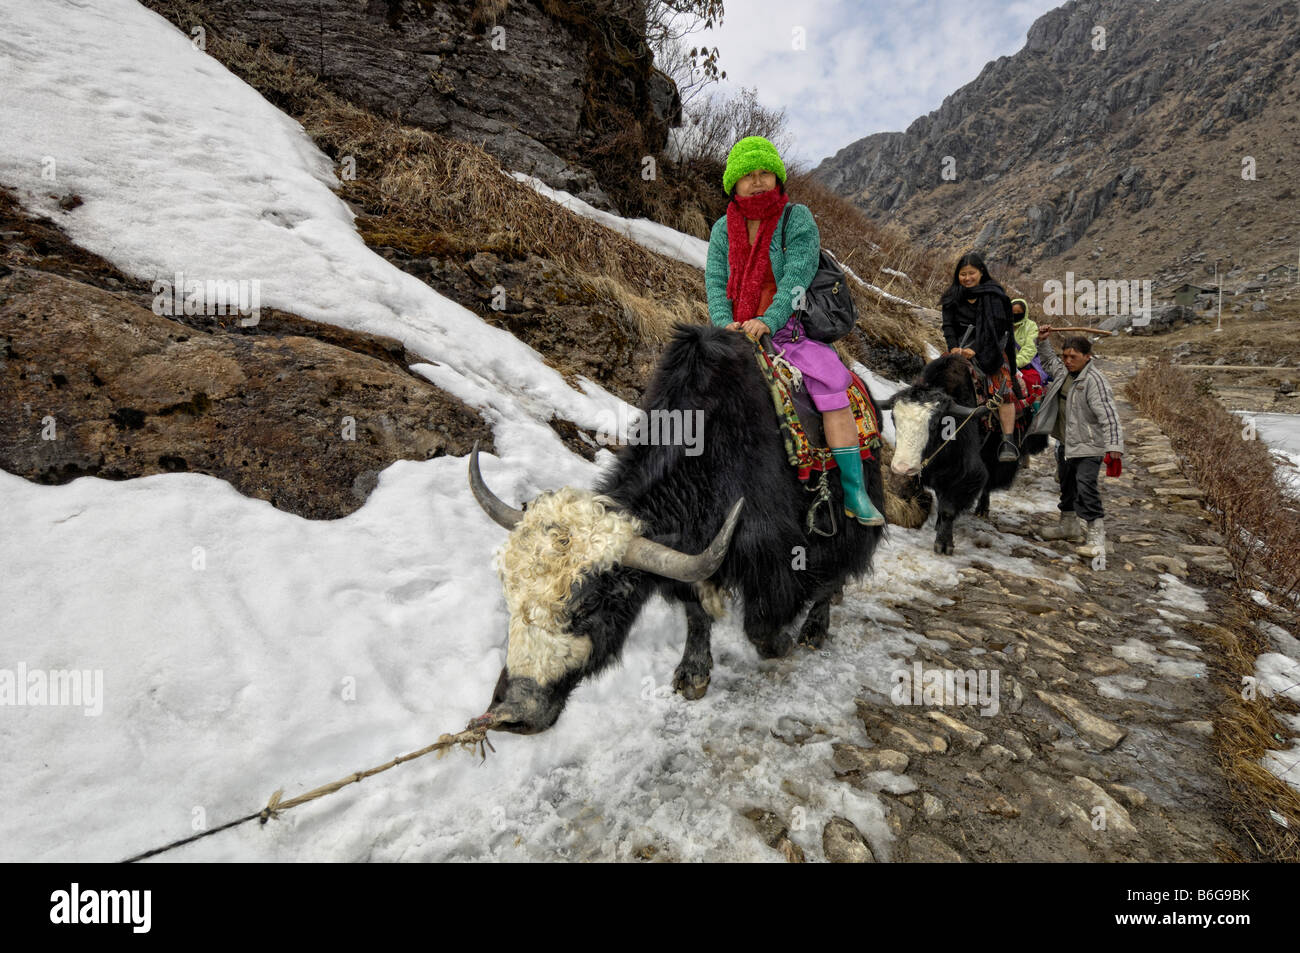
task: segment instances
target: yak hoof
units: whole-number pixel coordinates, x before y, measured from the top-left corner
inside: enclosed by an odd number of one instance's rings
[[[706,694],[710,681],[710,674],[706,672],[702,674],[686,672],[679,669],[674,676],[673,684],[674,690],[682,695],[685,699],[693,701],[702,698]]]
[[[821,649],[826,639],[826,632],[808,632],[806,631],[801,633],[798,643],[811,649],[816,650]]]
[[[814,650],[821,649],[829,636],[828,627],[806,625],[801,631],[798,641],[799,644]]]
[[[934,553],[942,555],[952,555],[954,550],[953,541],[936,540],[934,547]]]

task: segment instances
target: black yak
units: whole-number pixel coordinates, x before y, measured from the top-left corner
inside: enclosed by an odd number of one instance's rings
[[[998,462],[1001,430],[984,426],[990,409],[977,402],[970,364],[963,356],[947,354],[925,365],[915,382],[882,405],[893,410],[896,438],[891,468],[903,477],[920,474],[921,486],[934,489],[937,505],[935,553],[950,555],[953,551],[953,527],[956,515],[977,500],[975,516],[988,516],[990,491],[1011,486],[1025,457],[1043,451],[1048,439],[1040,435],[1023,438],[1018,461]],[[1022,422],[1017,421],[1017,435],[1023,435]]]
[[[796,643],[788,628],[805,606],[811,605],[797,641],[818,648],[827,638],[830,606],[848,578],[867,572],[882,529],[843,517],[843,495],[835,473],[828,480],[839,531],[829,537],[805,533],[805,518],[812,496],[789,463],[769,391],[755,361],[754,346],[744,335],[707,326],[679,326],[662,356],[642,404],[647,413],[702,412],[703,438],[696,447],[642,443],[622,447],[592,492],[570,488],[540,495],[520,511],[500,501],[483,483],[473,454],[469,477],[476,499],[494,520],[510,531],[499,565],[510,617],[506,659],[488,711],[473,724],[522,733],[541,732],[555,723],[575,685],[619,659],[629,631],[646,600],[655,592],[684,605],[688,624],[685,651],[672,679],[675,689],[692,700],[706,693],[712,666],[711,625],[723,613],[725,592],[743,597],[745,634],[762,658],[787,656]],[[866,486],[876,508],[884,510],[884,491],[878,458],[863,462]]]

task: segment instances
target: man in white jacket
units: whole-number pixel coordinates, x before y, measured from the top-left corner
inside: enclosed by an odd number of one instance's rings
[[[1110,384],[1100,369],[1092,362],[1091,342],[1083,335],[1065,338],[1061,357],[1057,357],[1047,338],[1052,331],[1050,326],[1039,327],[1039,358],[1052,379],[1026,435],[1045,434],[1057,438],[1058,479],[1060,483],[1060,524],[1044,528],[1040,534],[1046,539],[1082,540],[1085,532],[1080,520],[1086,522],[1086,542],[1076,550],[1085,557],[1103,556],[1106,550],[1104,516],[1099,489],[1099,471],[1104,460],[1110,475],[1119,476],[1123,449],[1122,428]]]

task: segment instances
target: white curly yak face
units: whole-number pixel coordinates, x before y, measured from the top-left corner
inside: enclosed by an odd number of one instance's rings
[[[568,629],[567,599],[575,585],[585,576],[610,569],[621,561],[630,543],[643,531],[637,519],[617,509],[612,499],[567,487],[541,494],[532,501],[498,553],[497,565],[510,615],[506,668],[511,677],[527,677],[544,686],[585,664],[593,649],[590,638],[573,636]]]
[[[929,440],[931,420],[941,404],[937,399],[925,402],[913,401],[900,401],[893,406],[893,417],[896,436],[894,453],[891,467],[897,474],[914,474],[921,470],[922,458]]]

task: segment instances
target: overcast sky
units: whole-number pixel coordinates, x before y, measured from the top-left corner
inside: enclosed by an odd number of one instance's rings
[[[987,62],[1022,49],[1031,22],[1064,0],[750,0],[726,0],[723,26],[688,38],[688,43],[718,46],[720,65],[729,75],[719,86],[729,94],[744,86],[757,88],[759,101],[766,107],[784,107],[795,144],[788,156],[810,167],[849,143],[874,132],[904,130],[914,119],[940,106],[944,97],[975,78]],[[792,49],[795,27],[803,27],[806,49]]]

